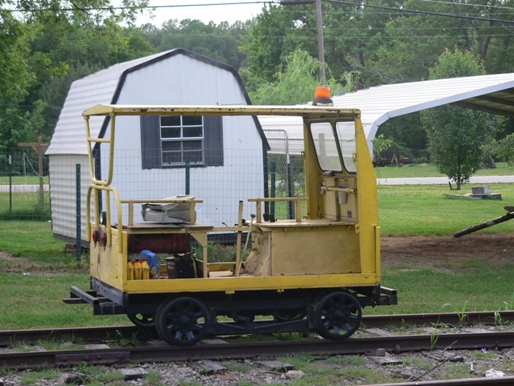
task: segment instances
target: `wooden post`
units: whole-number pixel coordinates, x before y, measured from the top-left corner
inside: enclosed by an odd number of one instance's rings
[[[43,172],[44,174],[43,167],[43,157],[49,145],[48,143],[43,143],[42,136],[38,136],[38,142],[24,143],[18,143],[18,147],[31,147],[38,155],[38,163],[39,185],[39,199],[41,208],[44,204],[44,181]]]

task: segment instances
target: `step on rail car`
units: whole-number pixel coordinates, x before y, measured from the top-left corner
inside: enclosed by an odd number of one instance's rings
[[[396,290],[381,286],[380,236],[375,172],[358,110],[319,106],[157,106],[97,105],[84,112],[92,181],[87,197],[87,233],[90,243],[90,289],[85,290],[72,285],[67,304],[90,303],[96,315],[125,314],[138,326],[156,329],[160,337],[169,344],[184,345],[194,344],[206,336],[275,332],[314,331],[326,339],[348,339],[360,326],[363,306],[396,305]],[[195,210],[203,201],[190,196],[178,196],[166,199],[138,199],[122,198],[113,183],[115,137],[123,134],[123,121],[148,116],[220,116],[224,117],[293,116],[303,121],[305,182],[305,197],[275,198],[251,198],[247,204],[256,208],[251,223],[244,222],[241,215],[243,202],[239,201],[239,217],[229,229],[196,222]],[[237,232],[236,256],[230,261],[218,261],[208,254],[208,235],[227,230]],[[266,212],[269,202],[287,200],[297,207],[295,219],[276,220]],[[100,143],[109,148],[109,164],[105,179],[97,179],[93,150]],[[92,137],[89,126],[91,120],[99,117],[108,121],[107,132],[100,138]],[[181,222],[171,224],[158,221],[161,208],[175,210]],[[152,221],[134,222],[134,210],[153,211]],[[240,252],[245,245],[250,252],[247,258]],[[135,240],[144,242],[146,249],[142,252]],[[140,253],[142,258],[136,262],[130,257]],[[243,242],[243,235],[248,235],[249,242]]]

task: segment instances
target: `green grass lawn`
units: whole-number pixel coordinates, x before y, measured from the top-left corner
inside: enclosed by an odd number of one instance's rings
[[[39,185],[40,180],[38,176],[12,176],[10,179],[9,176],[0,176],[0,185],[9,185],[10,183],[13,185]],[[47,176],[43,177],[43,184],[48,184],[49,182],[49,178],[50,177]]]
[[[489,311],[514,310],[514,290],[511,279],[514,274],[514,261],[498,263],[483,259],[477,259],[471,256],[468,261],[455,262],[449,267],[428,264],[426,267],[413,267],[407,263],[400,266],[383,266],[382,284],[393,286],[398,292],[398,305],[389,307],[378,307],[374,309],[364,309],[368,313],[411,313]]]
[[[3,292],[0,301],[0,307],[4,310],[0,314],[0,330],[11,329],[19,329],[92,326],[123,324],[132,324],[125,315],[111,316],[94,316],[90,305],[75,305],[71,306],[64,303],[62,299],[69,296],[71,284],[85,289],[89,289],[89,276],[83,269],[79,272],[54,272],[42,271],[28,267],[27,271],[5,272],[0,272],[0,288]]]
[[[434,165],[428,164],[410,164],[412,165],[398,166],[376,167],[375,170],[377,178],[400,178],[423,177],[444,177],[445,175],[439,172]],[[499,162],[496,169],[483,169],[478,171],[475,175],[480,176],[495,175],[493,176],[504,175],[514,175],[514,167],[506,165],[505,163]]]
[[[74,257],[65,253],[65,242],[53,238],[51,224],[49,221],[36,222],[38,221],[0,221],[0,234],[4,235],[0,239],[0,251],[5,252],[14,257],[26,257],[38,264],[49,265],[47,264],[58,265],[67,264],[70,262],[75,262]]]
[[[392,186],[378,186],[379,218],[383,235],[392,236],[436,236],[451,235],[455,232],[506,214],[504,206],[509,205],[514,206],[514,184],[489,184],[493,193],[498,193],[502,194],[502,200],[458,198],[458,196],[471,192],[471,184],[466,184],[463,191],[450,190],[447,185],[414,185]],[[487,233],[514,231],[514,219],[481,231]]]

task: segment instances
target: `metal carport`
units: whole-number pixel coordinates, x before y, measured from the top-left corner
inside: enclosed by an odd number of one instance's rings
[[[514,117],[514,73],[454,78],[395,84],[378,86],[338,96],[333,97],[334,105],[347,108],[357,108],[361,110],[361,117],[368,141],[371,146],[373,140],[380,125],[392,118],[447,104],[451,104],[510,117]],[[267,117],[259,117],[264,130],[283,130],[289,140],[289,154],[299,154],[303,149],[303,134],[300,122],[287,118],[280,119]],[[268,140],[273,151],[279,152],[278,146],[283,149],[283,139],[279,141],[271,137]]]

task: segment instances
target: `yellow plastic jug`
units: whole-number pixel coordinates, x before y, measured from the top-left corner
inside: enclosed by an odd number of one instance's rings
[[[136,280],[140,280],[142,277],[142,268],[140,263],[138,260],[134,260],[133,264],[134,272],[134,279]]]
[[[141,279],[148,280],[146,279],[150,279],[150,268],[148,262],[145,260],[141,259],[140,262],[142,275]]]
[[[135,275],[134,269],[134,265],[133,261],[128,261],[128,280],[134,280],[134,273]]]

